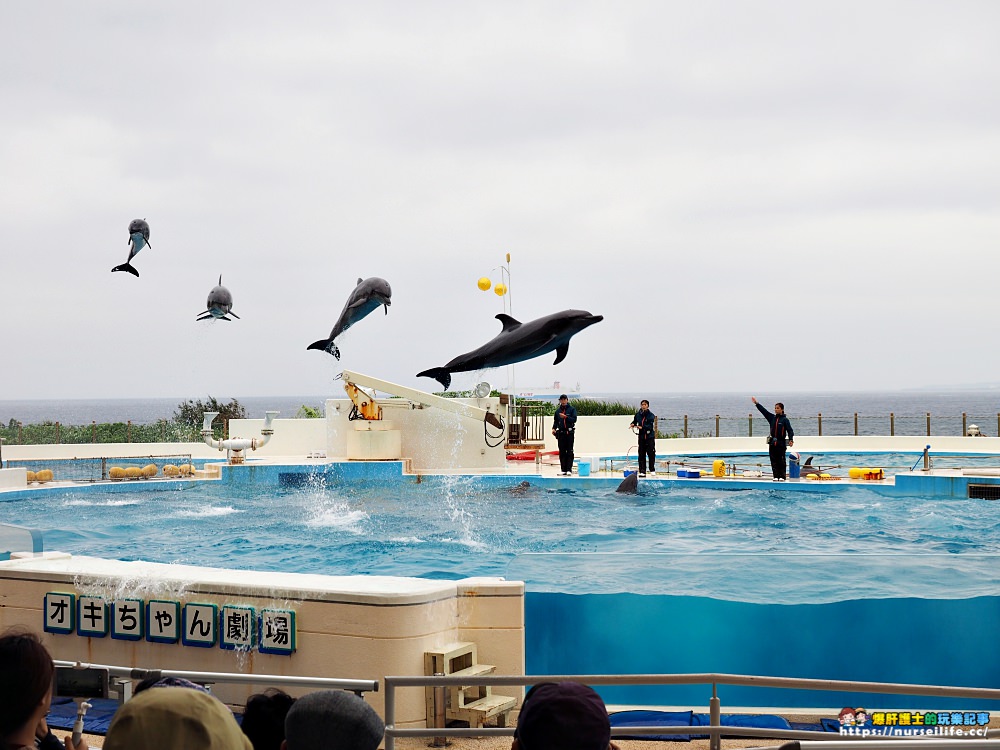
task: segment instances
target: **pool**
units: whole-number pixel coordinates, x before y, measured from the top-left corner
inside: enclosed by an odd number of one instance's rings
[[[977,500],[885,495],[864,486],[844,486],[834,492],[806,493],[776,484],[738,492],[694,484],[643,483],[641,495],[615,494],[615,482],[572,481],[534,476],[432,476],[403,480],[398,462],[301,467],[245,466],[224,471],[225,481],[108,485],[0,495],[2,520],[43,530],[46,549],[118,559],[337,575],[360,573],[454,579],[470,576],[504,576],[526,581],[526,657],[528,673],[669,672],[723,672],[943,684],[989,685],[1000,671],[1000,648],[993,634],[1000,619],[1000,523],[995,502]],[[702,687],[606,688],[606,699],[616,703],[703,704]],[[724,705],[751,705],[766,698],[783,705],[816,705],[816,694],[792,695],[732,687],[723,695]],[[907,699],[907,707],[956,707],[943,701]],[[847,458],[868,466],[877,462],[860,456]],[[957,652],[974,654],[975,658],[954,660]]]

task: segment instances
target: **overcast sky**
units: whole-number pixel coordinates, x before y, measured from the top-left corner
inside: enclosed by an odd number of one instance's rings
[[[343,394],[335,375],[346,368],[431,391],[440,386],[415,374],[477,347],[498,333],[502,299],[475,284],[482,275],[496,281],[509,251],[513,316],[523,321],[578,307],[606,318],[573,338],[566,361],[553,367],[553,353],[514,368],[516,386],[579,383],[590,392],[877,390],[1000,379],[996,288],[1000,274],[1000,2],[800,2],[314,2],[72,2],[0,3],[0,271],[3,399]],[[358,277],[387,278],[394,292],[389,314],[373,313],[338,340],[342,361],[305,347],[329,333]],[[221,273],[241,320],[195,322]],[[127,259],[128,223],[145,217],[153,243],[133,260],[141,278],[109,270]],[[453,387],[508,381],[503,369],[455,375]]]

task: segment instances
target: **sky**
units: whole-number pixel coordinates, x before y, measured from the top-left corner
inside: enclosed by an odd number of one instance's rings
[[[417,375],[495,337],[504,307],[521,322],[573,307],[605,318],[574,337],[562,364],[551,353],[513,367],[454,375],[453,388],[467,388],[482,380],[520,388],[579,383],[584,392],[734,391],[778,396],[789,391],[884,390],[989,381],[1000,368],[995,286],[1000,270],[1000,3],[971,1],[519,2],[70,2],[0,3],[0,399],[343,395],[337,376],[344,368],[426,391],[440,386]],[[329,334],[357,280],[376,275],[392,284],[392,306],[366,317],[337,340],[342,360],[305,347]],[[128,257],[128,223],[137,217],[149,221],[151,245],[132,260],[141,277],[109,271]],[[240,320],[195,321],[221,274]],[[480,276],[510,283],[507,299],[476,287]]]

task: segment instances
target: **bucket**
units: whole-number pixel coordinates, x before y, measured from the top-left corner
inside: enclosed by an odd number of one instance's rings
[[[636,471],[632,470],[625,470],[622,475],[626,478],[636,473]]]
[[[788,476],[792,479],[798,479],[801,475],[800,455],[794,452],[788,454]]]
[[[591,470],[591,462],[588,460],[580,460],[578,463],[578,476],[583,477],[590,476]]]

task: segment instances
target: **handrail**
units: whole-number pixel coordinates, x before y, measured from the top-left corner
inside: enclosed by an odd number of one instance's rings
[[[82,669],[93,668],[107,669],[111,675],[133,679],[146,679],[152,677],[180,677],[196,682],[211,683],[262,684],[271,686],[278,685],[348,690],[360,694],[366,692],[379,692],[379,680],[369,680],[277,675],[194,671],[186,670],[147,669],[91,663],[57,660],[53,660],[56,666]]]
[[[685,674],[595,675],[485,675],[476,677],[475,684],[485,686],[525,686],[545,682],[573,681],[593,685],[648,685],[711,684],[710,725],[694,727],[616,727],[613,731],[615,735],[684,734],[709,734],[711,750],[719,750],[722,734],[738,736],[800,739],[825,738],[823,748],[833,750],[830,733],[796,730],[766,729],[747,727],[720,726],[721,711],[716,689],[718,685],[737,685],[761,687],[852,692],[870,692],[894,695],[912,695],[1000,700],[1000,689],[820,679],[728,674],[724,673],[690,673]],[[423,737],[512,736],[513,727],[449,728],[405,728],[396,726],[396,689],[406,687],[431,687],[468,685],[469,677],[439,676],[386,676],[384,680],[385,692],[385,750],[395,750],[395,737]],[[989,742],[964,738],[963,748],[981,747],[1000,748],[1000,741]],[[858,736],[850,742],[866,741],[865,748],[871,748],[871,739]],[[1000,737],[1000,730],[988,730],[987,737]],[[929,748],[928,740],[921,740],[920,748]],[[891,740],[897,744],[907,738]],[[842,741],[843,735],[832,735]],[[905,746],[894,744],[893,749]]]

